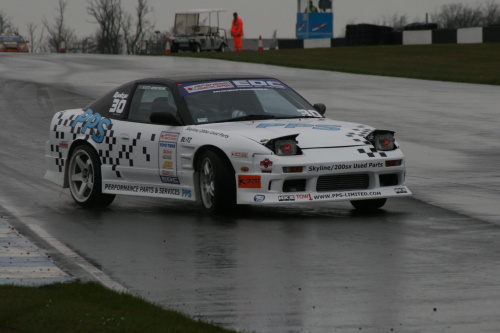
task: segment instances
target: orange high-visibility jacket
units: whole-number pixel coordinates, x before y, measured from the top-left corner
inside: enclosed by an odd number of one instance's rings
[[[231,35],[234,37],[242,37],[243,35],[243,24],[242,20],[238,17],[235,21],[233,18],[231,30]]]

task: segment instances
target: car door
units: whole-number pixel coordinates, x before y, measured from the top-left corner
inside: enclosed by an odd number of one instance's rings
[[[171,92],[167,86],[160,84],[139,84],[134,93],[125,121],[121,122],[117,135],[120,163],[117,168],[125,181],[146,184],[179,184],[177,173],[177,142],[179,138],[179,132],[177,127],[164,125],[152,124],[149,118],[152,112],[169,112],[177,116],[177,108]]]

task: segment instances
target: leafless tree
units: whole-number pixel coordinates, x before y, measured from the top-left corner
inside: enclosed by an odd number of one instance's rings
[[[495,1],[497,0],[489,0],[485,2],[483,9],[483,25],[486,26],[496,24],[500,24],[500,5]]]
[[[29,39],[30,44],[29,48],[31,53],[35,53],[38,52],[42,43],[44,35],[44,31],[42,28],[42,30],[38,37],[36,35],[36,31],[38,27],[37,25],[31,22],[32,23],[26,23],[26,27],[28,31],[28,36],[25,36]]]
[[[65,25],[64,16],[68,2],[70,0],[59,0],[57,9],[58,15],[55,17],[52,26],[49,22],[45,17],[41,20],[48,34],[48,40],[49,46],[51,50],[56,52],[60,52],[62,39],[63,37],[68,48],[71,43],[74,37],[74,30],[70,28]]]
[[[88,0],[87,12],[95,19],[99,27],[95,37],[97,49],[97,53],[110,54],[119,54],[122,52],[123,32],[123,24],[124,12],[121,4],[121,0]]]
[[[139,47],[140,43],[144,38],[148,32],[152,31],[153,24],[146,17],[153,9],[147,5],[147,0],[138,0],[138,4],[136,8],[136,16],[135,31],[132,32],[133,28],[133,18],[131,14],[127,13],[124,16],[123,28],[127,54],[135,54],[139,52]]]
[[[401,15],[397,12],[392,15],[383,15],[381,20],[373,22],[376,24],[384,26],[388,26],[392,27],[396,29],[401,29],[408,24],[409,20],[407,15],[405,14]]]
[[[19,31],[18,30],[17,27],[13,24],[11,18],[7,16],[7,15],[4,11],[0,9],[0,33],[15,32]]]
[[[481,26],[483,22],[483,11],[480,5],[473,7],[459,3],[449,4],[441,6],[439,11],[431,15],[433,21],[438,24],[442,28],[456,29],[460,28],[473,27]]]

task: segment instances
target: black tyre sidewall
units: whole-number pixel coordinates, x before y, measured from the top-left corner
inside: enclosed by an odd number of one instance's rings
[[[363,212],[367,212],[374,211],[384,206],[388,199],[384,198],[380,198],[382,199],[373,199],[363,200],[351,201],[352,206],[356,209]]]

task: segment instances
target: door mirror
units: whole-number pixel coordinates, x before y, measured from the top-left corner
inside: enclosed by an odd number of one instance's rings
[[[323,117],[326,111],[326,107],[325,104],[321,103],[316,103],[318,104],[314,104],[313,106],[317,112],[318,111]]]

